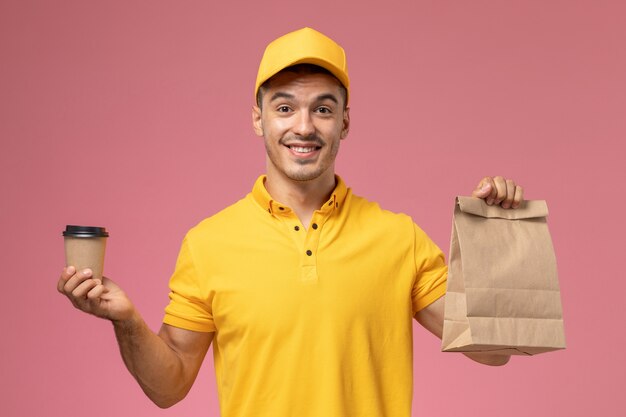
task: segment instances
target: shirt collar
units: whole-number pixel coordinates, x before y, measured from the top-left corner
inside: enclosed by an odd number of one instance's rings
[[[266,179],[266,175],[261,175],[255,182],[251,193],[254,200],[266,211],[271,214],[285,214],[291,212],[291,208],[273,199],[266,189],[264,185]],[[336,182],[336,186],[328,199],[318,210],[324,213],[329,213],[342,206],[345,200],[348,190],[343,180],[337,175],[335,175]]]

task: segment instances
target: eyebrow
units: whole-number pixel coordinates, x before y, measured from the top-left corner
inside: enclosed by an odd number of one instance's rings
[[[270,101],[271,102],[277,99],[282,98],[291,99],[295,99],[295,96],[292,94],[284,92],[276,92],[271,96]],[[337,104],[338,104],[338,100],[336,96],[334,94],[326,93],[318,96],[317,95],[316,101],[330,100]]]
[[[330,100],[334,102],[335,104],[339,104],[337,99],[335,95],[328,93],[326,94],[322,94],[317,97],[317,101]]]
[[[275,92],[270,99],[270,103],[271,102],[277,99],[282,98],[293,99],[296,97],[293,95],[288,93],[282,92]]]

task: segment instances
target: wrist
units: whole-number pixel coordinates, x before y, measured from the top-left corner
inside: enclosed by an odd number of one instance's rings
[[[128,313],[121,317],[115,318],[111,318],[110,320],[116,330],[126,331],[129,332],[141,326],[143,322],[143,320],[137,311],[133,308]]]

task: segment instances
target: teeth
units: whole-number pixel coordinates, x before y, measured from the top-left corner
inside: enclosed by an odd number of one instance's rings
[[[291,149],[299,153],[306,153],[311,152],[315,150],[315,147],[296,147],[292,146]]]

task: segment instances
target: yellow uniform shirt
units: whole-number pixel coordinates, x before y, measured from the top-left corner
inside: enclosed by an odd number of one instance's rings
[[[376,204],[352,194],[340,178],[329,200],[314,214],[308,230],[304,228],[293,211],[271,198],[264,186],[264,177],[259,177],[251,193],[238,202],[197,225],[185,237],[174,274],[170,283],[171,293],[164,320],[169,325],[201,332],[216,332],[213,344],[216,376],[222,417],[409,417],[411,412],[412,382],[412,316],[444,294],[447,270],[442,252],[408,216],[384,211]]]

